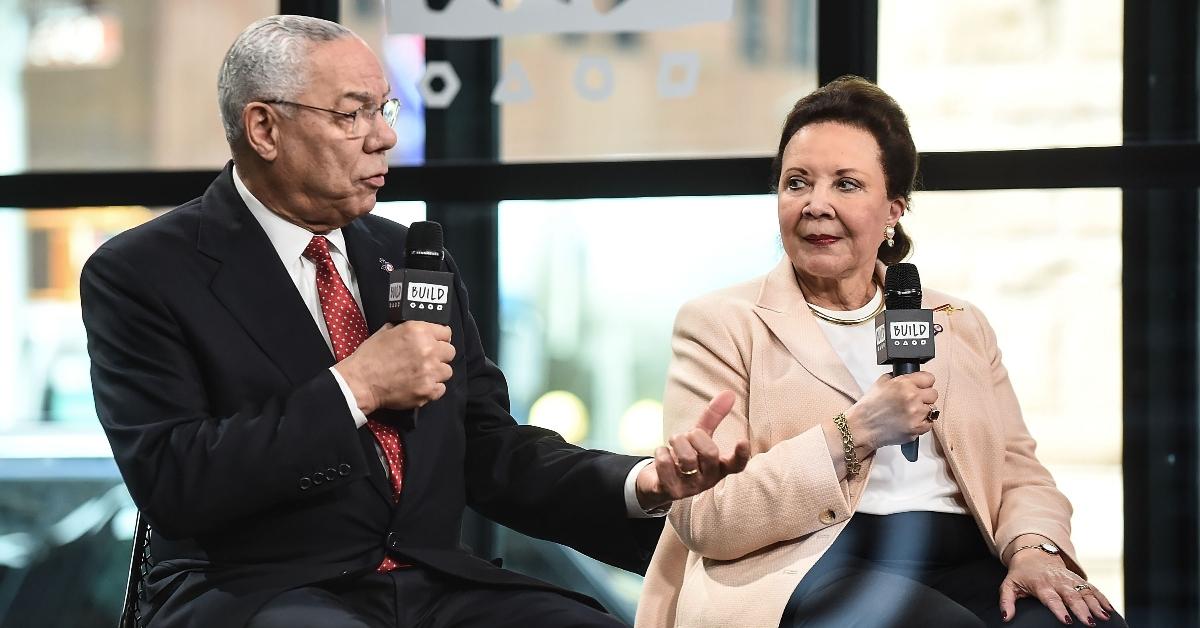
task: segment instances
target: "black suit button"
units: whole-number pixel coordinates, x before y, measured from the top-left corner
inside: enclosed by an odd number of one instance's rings
[[[312,480],[307,477],[301,477],[299,485],[300,490],[304,491],[309,489],[313,484]]]
[[[347,577],[351,575],[351,571],[349,570],[344,570],[340,572],[340,577]]]
[[[387,539],[387,545],[390,549],[395,550],[399,549],[401,545],[401,541],[399,533],[394,532],[389,532]]]
[[[318,471],[311,476],[312,483],[315,485],[321,485],[325,480],[324,476]]]
[[[339,478],[336,470],[331,467],[325,470],[325,478],[329,481],[333,481]]]
[[[337,473],[341,476],[348,476],[351,471],[351,467],[348,463],[343,463],[337,468]]]

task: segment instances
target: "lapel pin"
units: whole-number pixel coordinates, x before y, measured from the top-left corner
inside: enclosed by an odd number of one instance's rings
[[[379,258],[380,266],[382,270],[389,273],[394,271],[394,266],[390,262],[383,258]]]
[[[964,308],[958,308],[954,307],[950,304],[945,304],[932,309],[933,312],[945,312],[948,316],[953,314],[956,312],[960,312],[964,311]]]

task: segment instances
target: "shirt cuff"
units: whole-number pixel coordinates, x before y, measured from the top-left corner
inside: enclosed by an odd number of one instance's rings
[[[330,367],[330,371],[333,375],[344,396],[349,409],[357,428],[363,427],[367,422],[367,417],[357,405],[357,401],[347,383],[340,374],[335,367]]]
[[[638,475],[644,467],[654,462],[654,458],[647,458],[635,464],[628,475],[624,485],[624,493],[626,510],[628,518],[653,518],[666,516],[670,509],[670,505],[649,510],[643,509],[638,501],[636,491],[636,480]]]

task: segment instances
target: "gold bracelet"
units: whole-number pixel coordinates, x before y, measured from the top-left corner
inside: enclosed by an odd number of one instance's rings
[[[832,419],[841,434],[842,440],[844,458],[848,473],[848,477],[853,477],[858,475],[861,470],[861,464],[855,451],[855,444],[844,413],[840,413]]]

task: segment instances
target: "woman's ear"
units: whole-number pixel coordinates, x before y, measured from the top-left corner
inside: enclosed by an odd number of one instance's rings
[[[889,206],[889,219],[888,224],[895,225],[907,211],[908,207],[907,201],[902,197],[898,197],[891,200]]]

